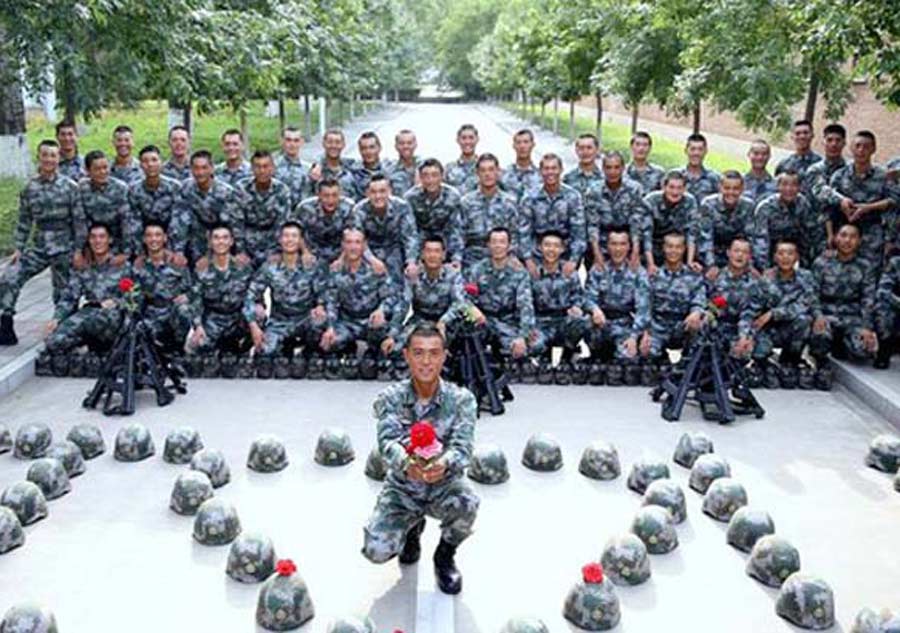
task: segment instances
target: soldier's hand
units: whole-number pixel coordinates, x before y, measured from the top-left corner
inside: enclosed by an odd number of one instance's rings
[[[327,316],[327,313],[324,307],[320,305],[318,305],[311,310],[310,313],[311,318],[314,322],[319,323],[324,322]]]
[[[436,324],[436,328],[441,334],[446,340],[446,322],[442,320],[438,320]]]
[[[703,312],[693,312],[685,318],[684,323],[685,329],[692,331],[697,331],[701,327],[703,320]]]
[[[734,344],[733,349],[735,356],[740,357],[747,355],[752,351],[753,345],[753,338],[743,336],[738,339],[738,341]]]
[[[176,252],[170,252],[169,256],[169,260],[171,264],[177,267],[186,267],[188,263],[186,257],[182,253]]]
[[[519,337],[513,340],[511,344],[511,353],[514,358],[521,358],[525,355],[527,348],[524,338]]]
[[[202,273],[207,271],[209,266],[209,258],[204,256],[198,260],[195,264],[195,271]]]
[[[304,268],[308,269],[314,267],[317,260],[316,256],[309,252],[306,252],[301,255],[301,263]]]
[[[128,258],[126,254],[118,254],[113,256],[111,261],[114,266],[119,267],[123,266],[127,262]]]
[[[813,332],[817,334],[823,334],[827,329],[827,320],[823,317],[819,317],[814,321],[813,326]]]
[[[245,266],[250,265],[251,261],[250,257],[245,253],[241,253],[236,256],[236,259],[240,265]]]
[[[417,462],[413,461],[409,461],[406,468],[405,472],[407,477],[410,481],[423,482],[425,481],[424,475],[425,471],[419,466]]]
[[[59,324],[56,319],[52,319],[46,324],[45,329],[45,337],[53,333],[57,328]]]
[[[623,342],[623,346],[626,357],[630,358],[634,358],[637,354],[638,350],[638,346],[637,342],[634,337],[630,337]]]
[[[395,342],[392,337],[388,337],[382,341],[381,346],[381,351],[385,356],[389,356],[393,350],[395,346]]]
[[[863,329],[860,334],[863,343],[865,348],[869,353],[873,353],[877,351],[878,345],[877,337],[874,331],[867,329]]]
[[[583,316],[583,311],[578,305],[574,305],[569,308],[567,312],[569,316],[577,318]]]
[[[606,318],[604,313],[601,308],[597,308],[592,311],[592,321],[595,326],[602,328],[606,323]]]
[[[594,261],[592,267],[592,269],[599,271],[603,271],[606,267],[605,261],[601,253],[598,257],[595,253]]]
[[[638,249],[634,248],[631,253],[630,258],[630,266],[633,270],[637,270],[640,266],[640,255]]]
[[[474,318],[475,323],[480,326],[484,326],[486,323],[486,317],[482,311],[478,307],[473,305],[471,309],[471,312]]]
[[[714,281],[717,279],[719,272],[719,268],[716,266],[712,266],[706,271],[705,278],[710,281]]]
[[[315,182],[321,181],[322,177],[322,168],[320,163],[316,162],[311,168],[308,173],[309,178]]]
[[[525,266],[532,278],[538,278],[539,274],[536,263],[530,258],[525,260]]]
[[[370,325],[374,328],[378,328],[382,327],[385,323],[385,319],[384,312],[379,308],[374,311],[370,316],[369,321]]]
[[[458,272],[461,270],[462,265],[460,261],[451,261],[449,265],[455,270]]]
[[[654,262],[648,262],[647,267],[647,272],[649,276],[654,276],[658,273],[658,268]]]
[[[329,265],[331,272],[338,272],[342,269],[344,262],[343,255],[341,254]]]
[[[76,250],[73,254],[72,259],[72,263],[73,267],[77,270],[84,270],[87,266],[84,256],[80,250]]]
[[[188,302],[188,298],[186,294],[180,294],[173,299],[173,302],[178,305],[182,305],[187,303]]]
[[[419,267],[415,262],[411,262],[406,265],[405,269],[405,273],[408,279],[412,282],[416,281],[419,271]]]
[[[577,269],[577,262],[571,261],[565,261],[562,266],[563,275],[568,276],[575,272]]]
[[[651,350],[652,340],[649,332],[644,332],[641,338],[639,348],[640,354],[644,357],[648,357]]]
[[[10,257],[9,263],[12,265],[17,263],[21,257],[21,251],[17,249],[16,250],[15,249]]]
[[[445,460],[438,458],[429,467],[422,470],[422,477],[426,484],[435,484],[441,481],[444,477],[446,473],[446,468],[447,468]]]
[[[249,324],[249,327],[255,350],[261,350],[265,343],[265,334],[261,327],[254,321]]]
[[[771,268],[770,268],[765,271],[765,275],[768,279],[773,280],[776,278],[777,274],[777,268],[773,267]]]
[[[703,266],[699,261],[693,260],[695,261],[690,262],[688,266],[693,272],[698,273],[703,273]]]
[[[752,325],[755,330],[760,330],[764,328],[770,321],[772,317],[772,312],[770,310],[754,319]]]
[[[855,202],[849,198],[842,198],[840,204],[841,210],[849,219],[856,206]]]
[[[190,337],[190,341],[192,346],[196,347],[204,343],[207,337],[204,328],[201,326],[196,326],[193,331]]]
[[[378,258],[373,255],[370,259],[370,263],[372,267],[374,272],[379,275],[383,275],[387,273],[387,266],[382,260]]]
[[[334,344],[336,340],[336,334],[333,328],[329,327],[322,335],[320,339],[320,345],[323,350],[329,350]]]
[[[112,299],[106,299],[100,302],[101,308],[106,309],[111,309],[116,308],[118,304],[117,304],[116,300]]]

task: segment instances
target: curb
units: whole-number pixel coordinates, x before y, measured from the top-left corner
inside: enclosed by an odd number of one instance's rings
[[[37,343],[23,352],[12,361],[5,365],[0,372],[0,397],[4,397],[10,394],[30,378],[34,376],[34,362],[43,344]]]
[[[895,427],[900,429],[900,403],[887,396],[878,389],[878,385],[866,375],[853,369],[853,365],[843,361],[832,360],[836,382],[842,385],[852,394],[857,397],[860,401],[883,417]]]

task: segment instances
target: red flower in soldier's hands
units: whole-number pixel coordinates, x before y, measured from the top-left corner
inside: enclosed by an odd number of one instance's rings
[[[603,582],[604,576],[602,565],[599,563],[589,563],[582,567],[583,582],[593,584],[599,584]]]
[[[293,561],[289,559],[281,559],[276,564],[276,572],[281,576],[290,576],[296,572],[297,568]]]
[[[473,282],[469,282],[464,285],[464,289],[467,294],[472,297],[476,297],[479,296],[479,288],[478,284]]]
[[[125,277],[119,280],[118,286],[121,292],[126,293],[132,291],[135,284],[131,278]]]
[[[436,434],[431,424],[426,421],[419,421],[412,425],[410,432],[410,449],[423,448],[430,446],[436,440]]]
[[[715,307],[719,309],[723,309],[727,307],[727,301],[725,297],[720,294],[712,299],[712,303]]]

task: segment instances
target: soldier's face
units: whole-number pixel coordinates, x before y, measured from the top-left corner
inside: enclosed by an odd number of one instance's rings
[[[677,204],[683,199],[685,190],[685,182],[678,178],[671,178],[664,186],[664,198],[671,204]]]
[[[417,145],[416,137],[412,134],[400,134],[395,141],[395,148],[400,158],[407,161],[413,158]]]
[[[370,183],[367,189],[367,197],[374,209],[378,210],[382,210],[387,207],[390,196],[390,186],[387,180],[377,180]]]
[[[792,132],[792,138],[796,150],[805,152],[810,146],[812,138],[812,127],[805,125],[795,126]]]
[[[96,227],[91,230],[88,238],[90,247],[92,252],[95,256],[102,256],[109,252],[110,237],[108,231],[104,228]]]
[[[300,231],[295,226],[288,226],[283,228],[280,235],[279,243],[283,252],[292,255],[299,252],[300,244]]]
[[[629,238],[626,233],[618,232],[609,233],[607,246],[610,257],[614,263],[619,264],[625,260],[628,254],[630,245]]]
[[[473,155],[478,142],[478,135],[473,131],[469,130],[465,130],[457,135],[457,142],[460,148],[462,155],[467,156]]]
[[[841,255],[848,256],[855,254],[858,250],[860,243],[860,233],[857,227],[850,225],[844,225],[838,232],[835,239],[837,250]]]
[[[302,134],[298,131],[285,131],[283,134],[281,146],[284,154],[292,158],[296,158],[298,156],[303,144]]]
[[[114,135],[113,143],[117,156],[122,158],[126,158],[130,156],[133,150],[134,142],[132,133],[128,132],[119,132]]]
[[[514,137],[513,142],[513,147],[517,158],[522,159],[530,158],[532,152],[535,144],[531,136],[527,134],[521,134]]]
[[[345,142],[342,135],[333,133],[328,133],[323,139],[323,147],[326,157],[330,159],[339,159],[345,146]]]
[[[748,156],[751,167],[754,170],[760,171],[765,169],[770,158],[770,151],[767,145],[752,145],[748,153]]]
[[[545,237],[541,242],[540,248],[544,261],[551,264],[558,262],[560,258],[563,248],[562,240],[556,237]]]
[[[496,186],[499,174],[499,167],[492,161],[485,160],[477,169],[477,175],[480,185],[486,189],[490,189]]]
[[[434,165],[420,170],[419,176],[423,189],[431,193],[435,193],[439,190],[442,183],[442,174],[440,169]]]
[[[435,241],[429,241],[424,243],[422,250],[422,260],[427,269],[434,270],[440,268],[443,264],[445,252],[443,244]]]
[[[157,178],[161,171],[161,160],[159,154],[153,151],[147,151],[140,158],[141,167],[146,177],[151,178]]]
[[[852,151],[855,162],[866,163],[870,162],[876,148],[870,139],[858,136],[854,138],[852,146]]]
[[[411,338],[403,351],[404,357],[409,367],[411,376],[414,381],[421,383],[430,384],[439,379],[446,357],[443,339],[439,336],[423,336],[419,335]]]
[[[669,236],[664,238],[663,249],[664,257],[667,263],[674,264],[683,262],[686,250],[685,240],[683,236]]]
[[[268,186],[272,181],[275,169],[273,161],[271,157],[265,157],[263,158],[258,158],[253,161],[252,169],[256,182],[261,185]]]
[[[796,200],[799,194],[800,189],[799,180],[796,176],[780,176],[777,185],[779,194],[782,199],[783,200],[790,203]]]
[[[593,164],[596,160],[598,153],[598,148],[592,139],[577,139],[575,147],[575,151],[580,164],[587,165]]]
[[[329,213],[335,211],[338,205],[340,198],[340,188],[335,186],[331,187],[320,187],[318,194],[318,198],[322,209]]]
[[[165,248],[166,240],[166,234],[161,227],[155,226],[148,226],[144,232],[144,243],[149,254],[150,253],[157,253],[161,251]]]
[[[235,134],[225,135],[222,141],[222,148],[226,159],[234,161],[240,158],[243,147],[243,143],[240,137]]]
[[[720,187],[720,191],[724,202],[726,206],[731,207],[735,206],[738,202],[743,192],[743,183],[741,179],[735,178],[724,178],[721,182]]]
[[[172,156],[178,159],[182,159],[187,156],[190,150],[190,141],[188,133],[183,130],[176,130],[171,133],[169,137],[169,147]]]
[[[542,161],[540,168],[542,178],[545,184],[549,186],[555,186],[559,184],[561,176],[562,170],[561,166],[558,161],[550,159]]]
[[[362,256],[365,246],[365,240],[362,232],[355,230],[349,230],[344,232],[342,240],[342,251],[345,257],[352,261],[358,261]]]
[[[735,240],[731,245],[728,252],[729,264],[733,269],[743,269],[750,263],[750,244],[743,240]]]
[[[624,170],[624,166],[621,160],[617,158],[612,158],[603,160],[603,171],[606,181],[612,183],[617,183],[621,181]]]
[[[502,259],[506,257],[508,253],[510,245],[510,241],[509,237],[505,232],[499,231],[495,231],[490,234],[488,241],[488,247],[492,258],[497,259]]]
[[[826,155],[830,158],[837,158],[842,154],[846,144],[845,138],[839,134],[831,133],[824,136],[824,150]]]
[[[198,184],[205,185],[211,181],[214,169],[212,163],[208,160],[204,158],[198,158],[191,163],[191,172],[194,179]]]
[[[60,150],[58,147],[48,146],[40,146],[38,157],[40,171],[43,173],[48,174],[54,173],[58,168],[60,157]]]
[[[67,154],[74,151],[77,141],[77,133],[74,127],[63,127],[57,134],[57,142],[59,143],[61,151]]]
[[[376,164],[379,160],[380,151],[381,149],[380,144],[375,138],[366,138],[360,140],[358,143],[358,148],[362,161],[366,164]]]
[[[788,271],[793,270],[799,258],[796,245],[789,243],[782,243],[777,246],[774,256],[774,260],[776,264],[781,271]]]
[[[707,148],[705,143],[698,141],[693,141],[688,143],[685,152],[688,160],[688,164],[695,167],[701,165],[707,152]]]
[[[109,163],[107,158],[103,157],[92,160],[89,170],[89,175],[91,182],[95,185],[102,186],[107,184],[109,180]]]
[[[230,230],[220,228],[212,231],[209,242],[210,242],[210,247],[213,254],[221,256],[229,254],[233,244],[233,237]]]
[[[631,147],[632,156],[640,160],[645,160],[648,156],[652,145],[648,139],[641,137],[636,137],[631,143],[630,147]]]

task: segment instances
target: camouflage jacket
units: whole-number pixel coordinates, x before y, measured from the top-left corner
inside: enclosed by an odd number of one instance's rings
[[[795,171],[799,174],[802,188],[807,170],[813,165],[823,160],[823,157],[815,152],[811,151],[805,154],[801,154],[793,153],[777,163],[774,173],[777,176],[787,170],[791,170]]]
[[[660,190],[667,170],[655,164],[649,163],[645,169],[641,170],[633,163],[629,163],[626,168],[625,173],[625,177],[639,183],[642,187],[645,195],[650,192]]]
[[[419,256],[419,241],[414,216],[409,204],[403,199],[392,196],[383,215],[376,213],[372,208],[369,199],[362,200],[354,206],[352,220],[353,226],[362,230],[366,237],[369,249],[379,258],[385,261],[393,255],[400,255],[404,263],[415,262]]]
[[[476,171],[476,158],[469,161],[465,161],[458,159],[449,163],[446,167],[446,171],[444,181],[458,190],[460,194],[464,196],[469,193],[475,191],[478,187],[478,181]]]
[[[581,307],[584,299],[584,292],[578,274],[574,272],[568,275],[562,274],[562,266],[558,264],[556,272],[549,272],[544,265],[538,265],[538,278],[530,278],[532,299],[536,317],[555,316],[565,316],[569,308],[576,306]]]
[[[172,260],[172,253],[167,251],[164,260],[158,264],[153,262],[148,256],[142,255],[137,257],[133,265],[135,280],[140,288],[144,305],[162,309],[170,308],[175,306],[174,299],[182,294],[190,301],[193,283],[189,268],[185,266],[175,264]]]
[[[154,190],[147,189],[146,180],[132,183],[129,187],[128,196],[130,210],[127,229],[130,253],[141,253],[144,223],[152,220],[166,227],[169,240],[169,248],[177,252],[182,252],[184,248],[183,238],[179,244],[179,236],[174,235],[176,230],[184,230],[189,220],[181,199],[182,182],[165,176],[160,176],[159,186]]]
[[[665,265],[661,265],[657,273],[649,278],[651,319],[665,321],[682,320],[692,313],[705,311],[707,304],[706,286],[703,279],[699,274],[692,271],[685,265],[681,265],[677,271],[670,271]]]
[[[19,195],[19,213],[14,242],[17,250],[24,251],[33,233],[33,242],[35,248],[51,256],[70,253],[84,244],[87,237],[85,217],[76,183],[67,177],[57,174],[52,179],[46,180],[39,175],[31,178]]]
[[[85,168],[83,158],[77,153],[69,159],[63,158],[61,153],[57,173],[66,177],[77,183],[82,178],[88,176]]]
[[[200,325],[205,315],[239,316],[254,272],[251,264],[243,264],[234,257],[230,257],[228,265],[224,271],[217,268],[211,259],[200,262],[195,268],[193,283],[191,311],[194,325]]]
[[[130,185],[133,182],[137,182],[143,180],[144,176],[140,163],[136,158],[131,158],[127,165],[121,166],[116,163],[114,158],[110,160],[110,176]]]
[[[108,299],[116,300],[118,308],[122,306],[123,295],[119,287],[119,281],[123,278],[128,277],[130,272],[128,265],[117,265],[110,256],[105,262],[101,263],[92,262],[82,269],[73,269],[68,282],[55,307],[54,320],[61,321],[75,313],[79,308],[79,303],[83,299],[85,304],[89,304],[98,308],[100,303]]]
[[[321,206],[318,197],[314,196],[302,201],[289,216],[301,225],[303,237],[307,247],[321,262],[329,263],[338,257],[340,253],[343,233],[344,229],[353,226],[353,200],[342,196],[334,213],[326,213]]]
[[[585,284],[583,308],[588,314],[599,308],[604,312],[607,320],[614,321],[631,320],[632,335],[637,337],[650,326],[650,279],[643,267],[633,271],[625,262],[616,267],[610,259],[602,270],[592,268],[589,272]]]
[[[326,307],[329,322],[333,323],[340,319],[347,320],[368,318],[374,311],[381,309],[387,319],[391,318],[397,298],[389,274],[376,274],[367,261],[362,260],[358,269],[354,272],[347,265],[343,265],[336,271],[330,272],[327,279]]]
[[[420,159],[417,157],[413,157],[413,166],[405,166],[399,159],[388,161],[386,167],[388,177],[391,184],[393,195],[400,197],[404,197],[409,190],[416,185],[416,180]]]
[[[699,213],[697,200],[691,195],[686,193],[676,205],[672,206],[665,198],[662,191],[654,191],[644,196],[643,239],[643,252],[652,251],[656,254],[662,252],[663,236],[674,229],[685,233],[687,245],[697,245],[700,227],[698,220]],[[662,262],[658,259],[655,263],[660,266]]]
[[[293,208],[304,199],[312,195],[312,186],[309,178],[307,169],[299,159],[292,159],[284,154],[279,154],[275,161],[275,178],[285,184],[289,188],[290,196],[290,207]]]
[[[461,262],[463,250],[463,236],[461,220],[461,197],[455,189],[448,185],[442,183],[440,193],[433,198],[419,185],[415,185],[404,194],[404,198],[412,210],[419,236],[420,244],[430,235],[438,235],[443,237],[445,241],[449,258],[453,261]]]
[[[590,186],[604,181],[604,176],[599,166],[595,164],[595,169],[590,172],[584,172],[579,165],[564,174],[563,179],[563,183],[574,188],[584,197]]]
[[[760,294],[757,289],[758,281],[751,273],[749,268],[738,274],[734,273],[729,267],[720,271],[715,281],[711,283],[707,293],[711,297],[723,296],[726,300],[728,305],[717,314],[720,321],[737,325],[739,336],[752,336],[752,321],[762,311],[758,301]]]
[[[783,277],[777,269],[770,272],[758,281],[756,291],[759,296],[754,300],[759,309],[759,314],[768,311],[772,311],[772,322],[788,322],[803,316],[811,318],[813,314],[819,310],[818,305],[819,300],[815,280],[812,274],[808,269],[796,268],[791,276],[787,278]]]
[[[877,307],[877,317],[879,325],[880,335],[884,337],[890,334],[897,336],[896,325],[897,316],[900,315],[900,257],[895,256],[889,260],[879,280],[876,293]]]
[[[777,193],[777,182],[774,176],[766,172],[763,177],[758,177],[749,171],[743,175],[744,183],[744,191],[743,195],[748,198],[756,204],[771,195]]]
[[[489,318],[495,318],[518,328],[519,336],[527,340],[535,326],[535,315],[531,289],[530,276],[523,268],[514,268],[509,259],[502,267],[497,268],[489,257],[477,263],[467,274],[467,280],[478,285],[478,295],[472,299],[476,306]]]
[[[110,178],[102,188],[95,187],[89,178],[84,178],[78,184],[78,193],[85,216],[85,224],[84,232],[86,235],[91,224],[96,223],[106,224],[110,229],[111,244],[114,251],[118,253],[131,253],[132,244],[126,238],[130,216],[129,189],[127,184],[115,178]]]
[[[278,180],[273,180],[268,190],[259,191],[253,178],[242,183],[236,194],[237,206],[241,224],[244,228],[246,250],[257,265],[278,249],[278,236],[281,225],[288,219],[291,209],[292,194],[288,185]]]
[[[179,224],[173,231],[175,242],[172,246],[173,250],[184,252],[191,261],[196,261],[208,253],[208,232],[215,223],[224,222],[231,226],[237,252],[246,252],[244,227],[239,210],[239,199],[232,187],[217,179],[213,179],[211,188],[206,192],[201,191],[194,180],[186,181],[181,188],[181,201],[184,207],[184,225]]]
[[[584,203],[588,226],[587,230],[589,240],[598,243],[605,248],[610,227],[628,227],[633,244],[640,244],[641,226],[645,213],[643,188],[636,182],[625,178],[618,189],[614,190],[609,187],[605,179],[601,179],[590,186],[584,196]]]
[[[181,166],[177,164],[171,159],[169,159],[163,165],[161,173],[162,175],[180,182],[190,179],[192,175],[190,162],[188,161],[185,165]]]
[[[801,178],[801,191],[807,197],[814,208],[832,204],[833,194],[830,184],[832,176],[839,170],[847,166],[846,160],[841,156],[838,160],[830,161],[826,158],[810,166]]]
[[[499,190],[489,198],[479,189],[464,195],[461,201],[461,219],[464,247],[464,260],[468,265],[487,257],[487,239],[492,228],[503,227],[509,229],[512,243],[510,253],[517,253],[517,239],[518,215],[516,201],[512,196]]]
[[[891,200],[893,206],[897,203],[892,185],[887,179],[887,171],[883,166],[873,165],[862,175],[857,174],[853,163],[837,170],[832,176],[829,184],[831,191],[828,195],[828,201],[832,204],[839,205],[842,199],[848,198],[857,203],[871,203],[887,199]],[[881,223],[882,218],[880,213],[867,213],[856,223],[866,226]]]
[[[864,328],[873,329],[877,277],[874,267],[864,258],[857,255],[846,261],[842,261],[836,256],[821,255],[813,264],[812,273],[817,285],[819,297],[819,311],[814,313],[815,318],[832,316],[840,318],[860,318]]]
[[[333,179],[339,183],[342,196],[353,199],[354,201],[358,199],[353,171],[355,167],[355,161],[348,159],[341,159],[341,163],[340,167],[336,169],[329,167],[326,163],[325,158],[321,158],[319,162],[321,169],[322,179]],[[316,189],[313,185],[313,193],[316,193]]]
[[[757,205],[756,212],[757,221],[766,227],[768,242],[766,253],[766,260],[771,262],[778,239],[791,239],[797,242],[801,261],[805,263],[810,263],[819,246],[824,244],[825,236],[824,218],[820,217],[812,208],[805,196],[800,194],[791,205],[782,200],[780,194],[775,194],[764,199]]]
[[[369,184],[373,176],[378,175],[383,175],[388,178],[388,169],[385,161],[379,161],[374,167],[367,167],[360,161],[356,161],[353,166],[352,170],[354,181],[355,198],[361,202],[366,196],[366,192]],[[393,196],[400,196],[404,192],[393,192]]]
[[[705,197],[700,206],[697,220],[700,227],[697,248],[699,261],[706,267],[716,266],[720,268],[727,266],[728,260],[727,252],[733,239],[739,236],[746,238],[750,242],[753,265],[760,271],[767,269],[769,244],[768,225],[763,221],[759,221],[752,202],[748,198],[741,197],[734,208],[726,208],[721,193]]]
[[[533,164],[524,169],[513,163],[503,170],[499,182],[499,186],[506,192],[514,196],[517,202],[521,202],[531,191],[542,187],[543,181],[538,167]]]
[[[544,186],[532,189],[525,194],[520,205],[518,221],[519,241],[519,253],[522,259],[540,257],[539,238],[546,231],[555,230],[562,234],[566,247],[564,258],[578,263],[585,254],[587,237],[586,218],[581,196],[574,188],[561,184],[559,190],[551,195]]]
[[[219,163],[215,168],[215,180],[226,184],[234,188],[238,187],[242,181],[253,176],[250,163],[246,160],[242,160],[239,166],[235,169],[229,168],[226,162]]]
[[[682,169],[686,182],[686,190],[699,202],[709,195],[718,194],[720,188],[721,178],[718,173],[705,167],[701,166],[701,173],[695,176],[686,167]]]
[[[450,265],[443,265],[437,277],[431,278],[423,266],[421,266],[415,283],[411,283],[409,279],[405,279],[403,295],[393,312],[391,322],[391,336],[396,339],[402,331],[403,323],[410,307],[414,317],[451,324],[464,316],[464,312],[469,303],[463,288],[462,276]]]
[[[244,318],[249,323],[256,322],[256,305],[264,305],[264,295],[267,289],[271,292],[271,314],[273,318],[301,320],[308,317],[311,310],[317,306],[324,306],[327,292],[327,284],[321,267],[304,268],[298,260],[296,267],[288,267],[280,257],[275,261],[269,261],[259,268],[253,277],[246,294],[243,311]]]

